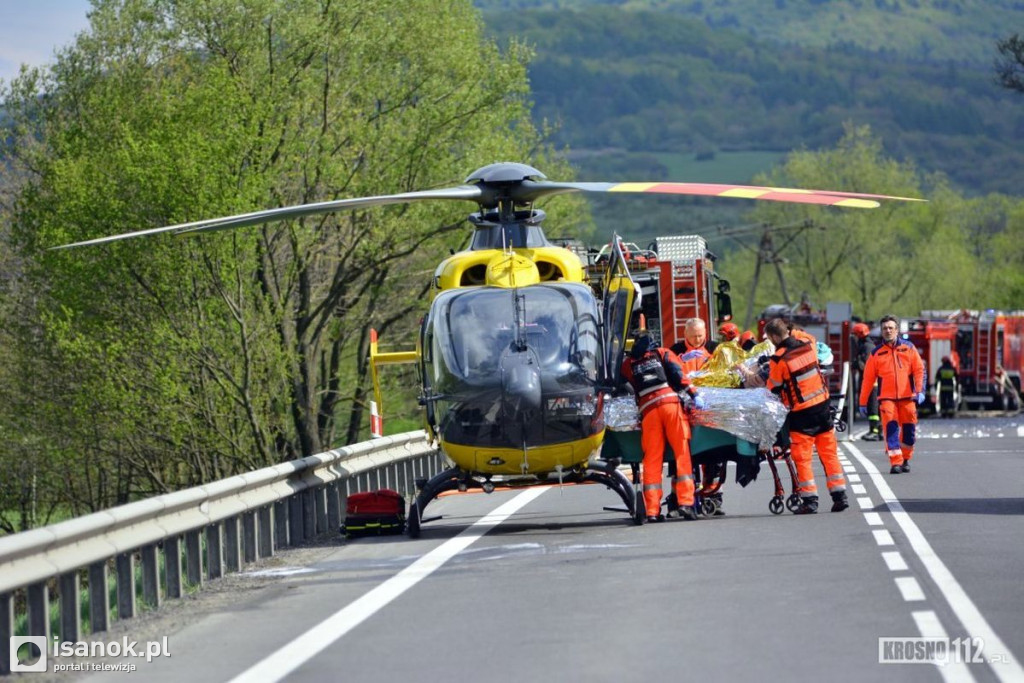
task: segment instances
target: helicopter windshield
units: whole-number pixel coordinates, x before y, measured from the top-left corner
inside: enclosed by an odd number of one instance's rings
[[[451,442],[503,447],[563,442],[588,436],[603,427],[594,421],[600,346],[596,300],[588,286],[576,283],[560,283],[513,289],[490,287],[464,288],[441,293],[435,301],[424,329],[425,367],[429,384],[436,397],[439,426],[445,438]],[[536,395],[531,401],[521,401],[521,389],[511,389],[510,377],[525,368],[535,377]]]

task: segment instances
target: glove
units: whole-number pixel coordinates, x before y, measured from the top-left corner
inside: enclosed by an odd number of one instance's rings
[[[866,418],[868,415],[868,410],[866,406],[861,406],[858,408],[858,412],[860,416]]]
[[[705,410],[707,407],[707,403],[703,396],[698,394],[693,397],[693,407],[697,410]]]
[[[919,405],[923,404],[925,400],[925,395],[922,391],[916,395],[916,403]]]

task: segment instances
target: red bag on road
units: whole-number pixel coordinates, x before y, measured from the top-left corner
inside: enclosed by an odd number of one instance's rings
[[[379,489],[381,490],[351,494],[347,500],[345,521],[341,529],[342,534],[349,538],[371,535],[396,534],[404,530],[406,514],[404,498],[396,491],[389,489]]]

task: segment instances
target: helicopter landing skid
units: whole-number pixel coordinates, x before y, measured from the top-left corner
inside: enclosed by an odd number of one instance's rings
[[[419,538],[422,524],[441,517],[423,518],[423,512],[429,503],[446,491],[471,487],[486,488],[459,468],[453,467],[441,472],[419,486],[420,490],[410,507],[406,523],[406,532],[409,538]],[[625,504],[627,509],[615,508],[615,510],[627,512],[636,524],[643,524],[643,515],[637,512],[643,509],[637,504],[638,496],[634,486],[626,476],[617,469],[617,462],[598,460],[592,462],[584,473],[565,477],[567,482],[578,481],[600,483],[616,492]]]

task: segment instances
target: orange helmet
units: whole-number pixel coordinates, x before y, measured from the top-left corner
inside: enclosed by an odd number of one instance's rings
[[[741,345],[745,344],[749,341],[754,341],[754,333],[748,330],[742,333],[740,337],[739,341]]]
[[[862,322],[858,322],[853,325],[852,330],[853,334],[859,338],[863,339],[869,336],[870,332],[870,328],[866,324]]]
[[[718,329],[719,333],[725,341],[735,341],[739,335],[739,329],[734,323],[726,322],[721,325]]]

